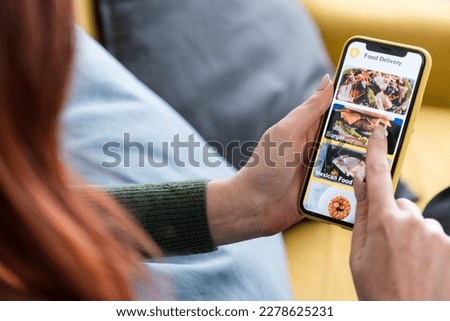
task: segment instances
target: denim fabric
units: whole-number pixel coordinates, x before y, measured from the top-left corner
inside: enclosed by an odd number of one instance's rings
[[[98,0],[105,47],[135,75],[168,103],[192,124],[206,140],[216,140],[225,146],[233,141],[241,142],[241,148],[228,148],[222,154],[238,168],[251,154],[250,146],[254,146],[265,130],[274,124],[291,110],[309,97],[325,73],[331,73],[332,68],[317,28],[306,10],[298,0],[146,0]]]
[[[98,44],[81,31],[77,29],[77,50],[75,70],[70,99],[64,112],[62,122],[63,132],[62,141],[64,157],[81,176],[94,184],[111,185],[134,183],[153,183],[194,179],[211,179],[226,178],[236,171],[219,156],[210,161],[220,161],[219,167],[206,166],[202,159],[205,142],[202,138],[182,117],[160,98],[140,82]],[[288,275],[285,252],[281,235],[277,235],[220,247],[217,251],[206,254],[166,258],[164,263],[148,263],[148,267],[154,274],[171,280],[176,300],[288,300],[292,298]],[[178,156],[171,148],[165,150],[163,142],[173,143],[177,134],[180,141],[187,141],[192,134],[199,146],[191,156],[187,149],[180,148]],[[144,145],[153,144],[145,147],[143,155],[135,145],[124,149],[124,137],[128,133],[130,142],[139,143]],[[153,160],[167,160],[169,165],[162,167],[150,166],[148,152]],[[112,143],[122,147],[105,149],[105,144]],[[122,158],[119,166],[112,166],[118,155]],[[198,166],[187,161],[190,157],[199,162]],[[124,163],[129,156],[129,167]],[[180,166],[180,160],[184,160],[185,166]],[[111,152],[115,153],[115,157],[111,157]],[[141,299],[147,299],[144,293]]]

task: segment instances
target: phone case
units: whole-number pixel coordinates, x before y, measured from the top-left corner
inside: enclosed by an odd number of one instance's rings
[[[414,124],[422,103],[423,96],[431,69],[432,63],[432,58],[428,51],[420,47],[395,42],[357,35],[348,39],[343,47],[338,66],[342,66],[342,62],[345,58],[346,50],[351,42],[358,40],[376,42],[376,43],[390,45],[422,53],[424,58],[422,74],[420,78],[419,85],[416,90],[415,95],[415,100],[412,106],[411,105],[412,111],[409,123],[405,131],[402,148],[399,152],[397,162],[392,177],[393,188],[395,189],[399,181],[401,169],[407,150],[411,136],[414,130]],[[330,224],[335,224],[343,228],[351,230],[352,227],[336,222],[329,221],[306,213],[301,210],[302,194],[302,190],[306,187],[307,177],[305,177],[300,192],[298,203],[298,208],[303,215],[313,220],[324,222]],[[338,68],[333,79],[335,85],[337,86],[337,78],[341,68]],[[319,132],[316,141],[320,139],[321,132]],[[322,121],[320,128],[323,129],[324,118]]]

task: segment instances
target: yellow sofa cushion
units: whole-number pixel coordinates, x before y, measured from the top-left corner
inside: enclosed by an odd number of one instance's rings
[[[75,17],[79,25],[89,34],[95,39],[99,39],[99,29],[97,24],[95,4],[94,5],[94,0],[72,0],[74,4],[75,13]]]
[[[450,107],[450,87],[449,83],[450,67],[449,59],[450,55],[450,1],[444,0],[379,0],[375,1],[359,0],[341,0],[337,1],[323,0],[303,0],[304,3],[318,24],[324,38],[329,53],[335,65],[339,58],[343,45],[348,38],[355,35],[363,35],[420,46],[428,50],[432,56],[433,65],[423,103],[429,105]]]

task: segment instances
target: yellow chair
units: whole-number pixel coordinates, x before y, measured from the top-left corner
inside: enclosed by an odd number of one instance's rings
[[[402,177],[420,197],[419,204],[421,208],[439,191],[450,185],[450,175],[446,175],[450,158],[450,90],[449,80],[450,66],[448,59],[450,52],[450,2],[440,0],[420,1],[396,0],[382,0],[374,2],[351,0],[328,1],[324,0],[303,0],[304,3],[316,21],[320,29],[332,61],[336,65],[345,41],[353,35],[363,35],[416,45],[426,48],[432,55],[433,65],[421,111],[418,117],[402,171]],[[348,263],[351,236],[350,232],[323,224],[309,222],[285,233],[285,237],[295,297],[299,299],[314,300],[350,300],[356,298],[351,279]]]
[[[426,48],[433,56],[433,67],[424,99],[424,104],[418,118],[402,172],[403,178],[421,198],[418,205],[422,207],[440,190],[450,185],[450,175],[446,175],[450,158],[450,89],[446,75],[450,75],[450,65],[447,61],[450,54],[450,2],[442,0],[381,0],[374,2],[351,0],[330,1],[326,0],[305,0],[303,1],[320,28],[329,54],[336,65],[343,45],[349,37],[358,34],[417,45]],[[308,221],[302,223],[286,232],[285,237],[291,278],[295,298],[301,300],[355,300],[356,296],[352,282],[348,262],[350,248],[351,232],[330,225]],[[75,0],[77,19],[80,25],[96,39],[99,35],[96,22],[96,14],[93,0]]]

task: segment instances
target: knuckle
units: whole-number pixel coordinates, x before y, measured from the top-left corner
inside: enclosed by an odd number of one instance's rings
[[[389,173],[388,167],[386,162],[368,162],[370,163],[366,164],[366,171],[376,175],[384,174]]]
[[[403,220],[403,222],[404,226],[408,228],[409,230],[413,230],[419,226],[420,226],[421,221],[416,217],[415,216],[407,215]]]
[[[407,207],[408,207],[412,204],[414,205],[411,201],[405,198],[400,198],[396,200],[398,206]]]
[[[431,218],[426,218],[425,220],[424,218],[424,223],[427,229],[428,233],[429,233],[432,235],[441,236],[445,235],[443,228],[440,222],[435,219]]]
[[[396,214],[389,211],[382,210],[377,213],[378,219],[374,220],[372,224],[371,225],[374,230],[378,233],[382,235],[386,238],[388,238],[393,235],[397,235],[397,227],[400,226],[399,223],[399,219]]]
[[[432,218],[425,218],[424,220],[425,224],[429,227],[438,227],[436,226],[442,227],[442,226],[436,219]]]
[[[399,209],[408,214],[413,214],[420,217],[422,216],[420,210],[417,206],[416,204],[405,198],[400,198],[396,200],[397,205]]]

